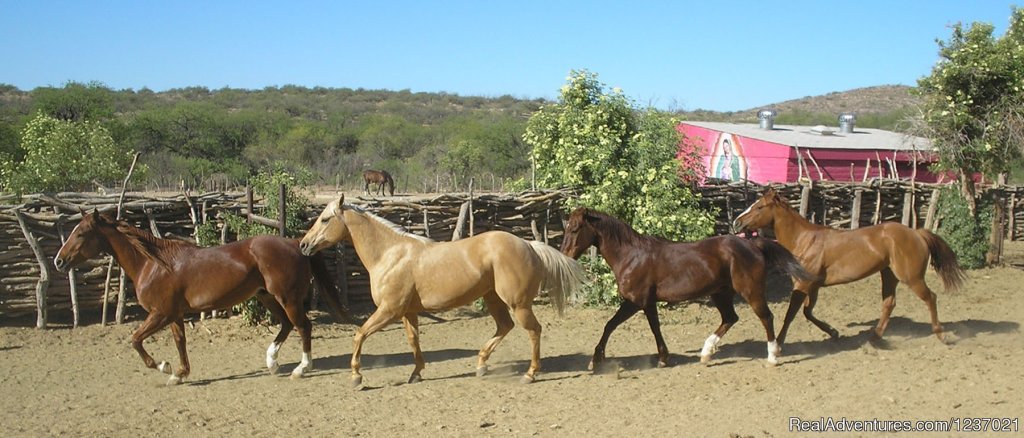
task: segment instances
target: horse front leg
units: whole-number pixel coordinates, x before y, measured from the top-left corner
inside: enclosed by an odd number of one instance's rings
[[[311,346],[311,323],[301,305],[301,300],[290,300],[287,305],[283,306],[288,318],[299,332],[302,344],[302,355],[300,363],[292,372],[290,377],[294,379],[300,378],[304,376],[306,372],[312,369]],[[282,324],[282,331],[284,328],[284,324]]]
[[[668,366],[668,361],[669,355],[666,344],[663,338],[660,328],[660,322],[657,307],[657,301],[651,300],[649,304],[643,309],[651,330],[655,338],[658,355],[658,367],[663,368]]]
[[[606,324],[601,338],[595,348],[593,356],[588,368],[590,370],[596,370],[600,363],[604,361],[605,357],[605,351],[606,345],[611,334],[620,324],[634,315],[642,308],[627,300],[623,300],[618,310]]]
[[[131,342],[133,347],[138,353],[146,367],[158,370],[167,374],[171,374],[171,367],[166,361],[162,362],[158,365],[145,349],[143,345],[143,341],[173,321],[169,316],[155,312],[149,314],[143,322],[132,335]]]
[[[821,330],[829,335],[831,339],[839,339],[839,332],[834,328],[825,322],[817,318],[813,314],[813,309],[815,306],[817,301],[819,289],[818,287],[813,287],[807,291],[807,298],[804,303],[804,307],[803,311],[805,318],[811,322]]]
[[[171,325],[171,329],[180,360],[180,366],[178,371],[172,374],[167,383],[169,386],[179,384],[185,380],[190,373],[190,365],[186,349],[186,339],[183,318],[179,316]]]
[[[381,329],[398,318],[394,313],[388,310],[386,306],[382,304],[355,333],[353,341],[353,351],[350,364],[352,369],[351,382],[353,387],[357,387],[362,383],[361,366],[361,351],[363,343],[368,336]]]

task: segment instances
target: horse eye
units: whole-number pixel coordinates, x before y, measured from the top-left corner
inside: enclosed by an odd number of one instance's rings
[[[326,218],[321,218],[321,222],[324,223],[325,223],[329,222],[330,218],[324,217]]]

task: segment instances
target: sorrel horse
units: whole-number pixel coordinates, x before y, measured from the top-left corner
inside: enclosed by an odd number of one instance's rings
[[[661,333],[656,302],[663,301],[672,303],[709,295],[721,315],[722,323],[705,341],[701,353],[701,362],[708,363],[720,340],[739,318],[734,309],[733,296],[738,293],[747,301],[765,328],[767,340],[767,362],[775,366],[780,351],[776,343],[772,317],[764,293],[766,277],[770,269],[778,269],[789,275],[804,278],[811,277],[791,254],[780,245],[767,239],[745,239],[735,236],[718,236],[691,243],[676,242],[640,234],[618,218],[580,206],[568,218],[561,249],[563,254],[577,259],[590,246],[594,245],[611,268],[616,278],[619,293],[623,300],[618,310],[605,326],[603,334],[595,349],[590,368],[595,369],[605,358],[605,347],[612,332],[623,322],[642,309],[655,338],[658,354],[658,366],[663,367],[668,365],[668,350]]]
[[[899,223],[890,222],[852,230],[839,230],[810,223],[788,204],[774,189],[769,187],[760,198],[734,220],[734,226],[738,231],[763,228],[773,230],[778,241],[795,255],[809,272],[818,276],[817,280],[795,280],[788,311],[778,337],[780,344],[784,341],[789,326],[802,302],[804,316],[833,339],[839,336],[838,331],[814,316],[813,311],[821,287],[852,282],[880,272],[882,283],[882,305],[881,316],[874,330],[874,338],[881,339],[895,304],[896,287],[902,280],[925,303],[930,314],[933,333],[942,341],[943,332],[937,316],[936,295],[925,282],[924,276],[929,260],[948,290],[955,290],[961,287],[965,276],[957,261],[956,255],[945,241],[930,231],[923,229],[914,230]]]
[[[394,181],[391,175],[387,171],[381,170],[366,170],[363,172],[364,186],[364,191],[369,195],[370,193],[368,189],[371,183],[376,184],[378,189],[374,192],[379,192],[382,197],[384,193],[384,188],[386,184],[390,196],[394,196]]]
[[[292,372],[292,378],[302,377],[311,367],[311,324],[302,306],[312,277],[316,278],[329,304],[339,316],[347,317],[339,302],[336,289],[321,259],[304,257],[299,250],[297,240],[273,236],[259,236],[216,247],[202,248],[185,241],[158,238],[151,233],[99,212],[95,211],[84,215],[54,259],[54,264],[59,271],[65,272],[102,253],[111,254],[136,286],[138,301],[149,314],[132,336],[132,344],[146,366],[171,375],[168,385],[181,383],[191,372],[187,354],[183,315],[188,313],[227,308],[254,296],[281,322],[280,331],[267,350],[266,362],[271,373],[276,373],[278,350],[293,328],[297,328],[301,337],[303,350],[301,362]],[[180,359],[180,367],[175,373],[166,361],[157,364],[144,348],[143,341],[169,324],[171,328]]]
[[[358,386],[362,381],[360,360],[363,343],[367,337],[401,317],[414,355],[415,366],[408,383],[420,381],[424,362],[420,347],[417,314],[422,311],[435,312],[469,304],[481,296],[497,326],[494,336],[485,343],[478,356],[477,376],[485,375],[487,368],[486,362],[495,348],[515,325],[509,311],[529,334],[532,347],[531,365],[521,381],[528,383],[533,381],[540,367],[540,343],[541,327],[532,310],[532,302],[543,286],[560,313],[566,300],[583,282],[585,273],[578,264],[542,242],[528,242],[509,233],[493,231],[452,242],[437,242],[407,232],[385,219],[344,203],[344,195],[329,203],[299,245],[304,254],[312,254],[344,240],[351,242],[369,274],[372,297],[378,308],[355,333],[351,364],[353,385]]]

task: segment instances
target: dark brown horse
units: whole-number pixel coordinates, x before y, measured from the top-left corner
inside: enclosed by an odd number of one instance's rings
[[[959,289],[964,279],[964,273],[958,264],[956,255],[944,240],[926,229],[913,230],[901,224],[889,222],[853,230],[838,230],[810,223],[795,210],[772,188],[768,188],[760,198],[735,219],[734,225],[737,230],[766,228],[773,230],[778,241],[795,255],[809,272],[818,276],[817,280],[796,280],[783,326],[778,336],[780,344],[784,341],[789,326],[802,302],[805,317],[833,338],[838,338],[838,332],[828,324],[814,317],[813,312],[820,287],[852,282],[880,272],[882,283],[882,312],[874,333],[877,340],[882,337],[895,304],[896,287],[902,280],[926,305],[931,317],[932,331],[941,340],[944,336],[937,316],[936,296],[925,282],[924,277],[929,259],[948,290]]]
[[[377,190],[374,192],[379,192],[382,197],[384,193],[384,188],[386,184],[390,196],[394,196],[394,181],[391,175],[387,171],[381,170],[365,170],[363,173],[363,178],[365,183],[364,190],[367,194],[371,194],[368,189],[371,183],[377,184]]]
[[[183,315],[187,313],[228,308],[254,295],[281,323],[280,331],[267,351],[266,360],[271,373],[276,372],[278,350],[293,328],[297,328],[302,339],[303,352],[301,362],[292,372],[292,377],[300,377],[311,368],[310,322],[303,307],[312,276],[316,278],[330,306],[341,316],[345,315],[339,303],[336,290],[320,258],[307,258],[300,253],[297,240],[273,236],[259,236],[216,247],[202,248],[185,241],[158,238],[149,232],[95,211],[84,215],[54,259],[54,264],[59,271],[64,272],[101,253],[111,254],[136,286],[138,301],[150,314],[132,335],[132,344],[147,366],[172,375],[167,384],[178,384],[190,374],[190,367],[187,355]],[[170,323],[180,360],[180,367],[175,373],[166,361],[158,365],[142,346],[144,340]]]
[[[569,216],[561,249],[564,254],[577,259],[590,245],[595,245],[614,273],[623,303],[606,325],[603,334],[595,349],[591,366],[593,370],[605,357],[605,346],[612,332],[624,321],[642,309],[656,340],[659,366],[667,366],[668,351],[661,334],[656,301],[677,302],[709,295],[721,315],[722,323],[705,341],[701,354],[701,362],[709,361],[721,338],[739,318],[734,310],[733,297],[737,292],[747,301],[764,326],[767,339],[767,362],[776,365],[779,352],[775,339],[772,316],[765,298],[765,280],[770,269],[778,269],[793,277],[810,278],[791,254],[778,244],[766,239],[747,240],[736,236],[718,236],[691,243],[674,242],[656,237],[641,235],[617,218],[585,208],[578,208]]]

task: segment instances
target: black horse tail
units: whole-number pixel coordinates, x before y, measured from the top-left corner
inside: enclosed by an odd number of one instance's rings
[[[341,303],[341,299],[339,290],[328,270],[322,253],[318,253],[309,257],[311,267],[314,279],[334,314],[341,321],[347,323],[355,324],[356,320],[351,316],[346,308]]]
[[[792,253],[780,244],[773,240],[760,237],[753,239],[753,243],[762,253],[765,259],[765,264],[767,269],[775,269],[798,280],[805,281],[811,281],[818,280],[818,277],[807,271],[799,262]]]
[[[926,229],[917,229],[918,234],[925,240],[931,257],[930,261],[932,266],[943,281],[946,290],[950,292],[954,292],[961,288],[966,277],[963,269],[959,264],[956,255],[947,243],[939,236]]]

